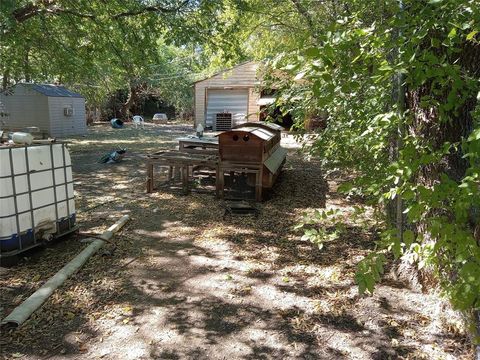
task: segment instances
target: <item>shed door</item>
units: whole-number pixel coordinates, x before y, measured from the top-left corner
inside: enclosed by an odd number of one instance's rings
[[[248,89],[232,90],[234,89],[223,89],[221,90],[207,90],[206,124],[206,126],[213,126],[217,113],[231,113],[233,122],[232,127],[246,121],[248,105]]]

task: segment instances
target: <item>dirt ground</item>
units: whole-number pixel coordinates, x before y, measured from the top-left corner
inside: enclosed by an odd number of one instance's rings
[[[416,292],[388,275],[377,288],[373,296],[359,296],[354,280],[356,265],[373,246],[378,236],[377,224],[353,217],[355,202],[336,193],[337,179],[323,177],[318,165],[300,155],[291,136],[282,139],[289,152],[287,163],[267,201],[258,205],[259,216],[225,216],[225,203],[215,198],[214,193],[194,191],[186,197],[176,189],[162,187],[152,195],[145,192],[145,154],[163,148],[175,146],[177,137],[193,132],[190,125],[148,125],[145,130],[127,129],[115,130],[105,125],[92,126],[87,136],[73,139],[70,147],[73,162],[78,222],[84,232],[101,233],[124,214],[130,214],[131,220],[120,233],[71,278],[20,329],[1,332],[1,358],[30,359],[204,359],[467,359],[472,354],[458,319],[436,295]],[[2,318],[32,293],[87,244],[81,241],[84,237],[77,235],[50,245],[42,250],[30,252],[17,266],[1,269],[1,293],[0,314]],[[302,234],[292,228],[303,214],[318,208],[339,209],[346,227],[338,238],[326,243],[323,249],[300,239]],[[127,157],[117,164],[101,164],[96,162],[101,156],[118,147],[127,147]]]

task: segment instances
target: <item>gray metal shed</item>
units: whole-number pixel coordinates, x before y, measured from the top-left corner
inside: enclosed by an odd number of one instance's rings
[[[77,93],[71,91],[62,86],[46,84],[20,83],[0,93],[0,101],[3,105],[3,115],[0,119],[0,127],[4,129],[15,130],[20,130],[27,127],[38,127],[40,131],[54,137],[67,137],[73,135],[85,134],[87,131],[85,105],[85,100],[83,96]]]

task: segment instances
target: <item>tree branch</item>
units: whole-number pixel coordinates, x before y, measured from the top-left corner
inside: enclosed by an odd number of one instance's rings
[[[308,29],[309,29],[311,34],[315,39],[317,38],[317,34],[313,19],[312,18],[307,9],[301,4],[299,0],[291,0],[300,15],[304,18],[307,23]]]
[[[115,19],[123,17],[134,16],[146,13],[153,12],[173,13],[178,11],[189,3],[189,0],[184,0],[179,6],[172,8],[167,8],[159,6],[149,6],[141,8],[136,10],[132,10],[116,14],[111,17]]]
[[[31,2],[20,8],[14,10],[11,15],[15,19],[17,23],[21,23],[42,13],[53,15],[69,14],[78,17],[92,19],[96,19],[97,15],[93,14],[83,13],[75,10],[64,8],[58,6],[56,0],[41,0],[36,2]],[[148,6],[111,15],[110,18],[116,19],[124,17],[136,16],[147,13],[155,12],[170,13],[174,13],[180,10],[188,4],[190,0],[185,0],[177,6],[171,8],[159,6]]]
[[[73,10],[60,8],[54,8],[52,9],[46,9],[43,11],[49,14],[56,15],[58,15],[63,13],[65,14],[69,14],[78,17],[86,18],[91,19],[96,19],[96,16],[92,14],[86,14],[78,12]]]
[[[54,4],[54,0],[43,0],[33,3],[29,3],[22,7],[14,10],[12,13],[13,18],[18,22],[23,22],[37,15],[42,11],[44,7],[50,6]]]

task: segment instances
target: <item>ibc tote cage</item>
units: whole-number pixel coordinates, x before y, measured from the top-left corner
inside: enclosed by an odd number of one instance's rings
[[[0,176],[0,180],[11,178],[11,183],[13,194],[5,196],[0,196],[0,202],[5,202],[8,198],[13,197],[14,213],[0,216],[0,222],[4,219],[15,217],[16,232],[10,236],[4,236],[0,237],[0,259],[17,255],[22,252],[44,244],[46,241],[66,235],[77,230],[75,212],[71,213],[70,201],[74,200],[73,185],[73,175],[71,180],[68,180],[67,173],[68,168],[72,169],[72,164],[66,164],[66,143],[60,142],[46,144],[37,144],[21,146],[10,146],[0,147],[0,151],[8,151],[9,164],[10,168],[10,175]],[[39,170],[30,170],[29,150],[27,149],[39,146],[49,146],[51,168]],[[55,231],[50,233],[48,237],[42,236],[43,225],[35,223],[35,211],[45,208],[53,205],[55,209]],[[50,172],[52,177],[52,185],[37,188],[32,191],[32,183],[31,178],[32,174],[46,173]],[[48,189],[53,189],[53,202],[49,202],[37,207],[33,207],[33,193]],[[25,172],[15,173],[13,151],[20,148],[24,148],[25,154]],[[67,213],[66,217],[59,218],[59,205],[57,191],[58,187],[64,187],[65,191],[65,199],[60,200],[66,202]],[[27,182],[27,191],[17,192],[16,182],[15,179],[19,176],[26,176]],[[22,231],[20,224],[20,215],[30,213],[30,221],[31,228]],[[55,166],[54,157],[54,146],[61,145],[62,161],[62,166]],[[27,210],[19,212],[18,196],[28,195],[28,201],[29,205]],[[63,181],[57,183],[55,173],[56,170],[63,170]],[[72,185],[72,192],[69,191],[69,185]]]

